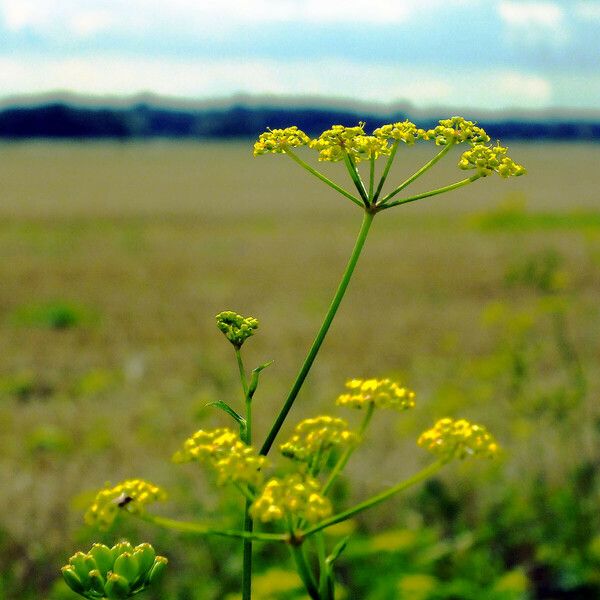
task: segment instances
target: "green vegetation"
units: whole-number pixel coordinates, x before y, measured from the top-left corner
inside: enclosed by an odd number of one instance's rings
[[[5,382],[27,375],[30,383],[15,385],[1,396],[2,453],[1,530],[2,593],[7,597],[71,598],[57,578],[57,570],[72,552],[74,538],[85,547],[98,534],[81,526],[81,516],[98,484],[143,474],[172,491],[168,514],[180,509],[182,518],[210,516],[219,503],[195,471],[175,471],[164,462],[165,446],[186,437],[193,428],[215,426],[220,419],[205,404],[239,395],[229,376],[229,359],[210,316],[229,305],[260,317],[261,332],[247,349],[255,365],[271,346],[279,349],[278,359],[261,378],[260,412],[275,413],[326,302],[354,230],[353,206],[344,211],[326,189],[316,192],[291,170],[258,167],[239,146],[23,146],[5,148],[10,167],[0,235],[4,255],[0,304],[5,315],[0,368]],[[318,363],[293,409],[296,420],[322,409],[321,400],[335,397],[348,374],[403,376],[419,391],[420,410],[403,421],[399,432],[376,423],[365,457],[349,464],[350,488],[341,480],[335,494],[361,499],[381,488],[381,470],[406,475],[418,467],[419,455],[398,441],[412,439],[437,415],[459,413],[487,423],[506,449],[502,462],[483,473],[464,464],[393,505],[394,510],[369,515],[351,523],[356,532],[339,562],[342,584],[354,597],[471,598],[579,597],[598,593],[598,430],[594,403],[600,385],[593,361],[598,352],[598,273],[600,242],[593,231],[576,227],[528,232],[474,229],[464,214],[497,210],[506,191],[495,189],[487,197],[467,189],[458,201],[411,207],[378,222],[372,239]],[[148,540],[167,554],[178,577],[168,577],[147,598],[219,598],[237,589],[241,569],[235,543],[182,538],[128,523],[103,535],[110,546],[117,536]],[[542,147],[549,180],[535,172],[536,147],[511,149],[533,174],[508,186],[527,197],[528,211],[590,210],[596,201],[592,178],[581,159],[597,160],[597,149]],[[100,317],[94,327],[52,328],[24,327],[8,318],[22,305],[43,303],[66,294],[75,302],[94,307]],[[258,598],[297,598],[297,580],[284,568],[262,574],[272,582]],[[551,179],[562,169],[561,177],[582,186],[577,205],[562,206]],[[38,381],[55,383],[50,394],[14,393]],[[111,374],[106,385],[75,385],[92,372]],[[266,548],[257,557],[259,571],[274,563],[276,550]],[[222,184],[212,197],[197,198],[208,177]],[[52,156],[54,195],[42,184]],[[242,184],[227,175],[226,162],[237,165]],[[373,539],[360,534],[386,527],[392,530]],[[33,163],[40,180],[20,174]],[[585,184],[568,168],[586,170]],[[309,269],[312,277],[293,278],[296,272]],[[379,306],[364,320],[364,307]],[[373,568],[386,576],[373,581]],[[389,562],[381,562],[384,545]]]

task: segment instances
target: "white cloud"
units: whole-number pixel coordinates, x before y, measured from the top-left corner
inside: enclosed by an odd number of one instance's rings
[[[536,45],[540,44],[549,45],[563,45],[567,42],[569,35],[565,21],[565,11],[557,2],[525,2],[506,0],[501,0],[497,6],[498,13],[508,30],[508,38],[511,43],[518,45]]]
[[[35,59],[0,58],[0,89],[4,96],[65,90],[94,95],[130,95],[142,92],[185,98],[200,98],[226,96],[234,93],[331,96],[359,100],[386,102],[408,100],[419,106],[441,105],[495,109],[515,106],[533,108],[549,106],[554,90],[550,82],[538,76],[509,71],[472,70],[459,72],[429,71],[414,65],[409,66],[324,59],[313,61],[280,61],[271,59],[198,61],[161,59],[100,57],[55,59],[41,56]]]
[[[466,7],[477,4],[479,0],[370,0],[220,0],[59,0],[55,4],[44,0],[0,0],[0,14],[7,28],[12,31],[32,30],[39,34],[53,36],[67,33],[79,36],[88,36],[108,30],[138,34],[145,31],[159,32],[170,29],[193,34],[211,35],[242,28],[249,23],[332,24],[352,23],[356,25],[399,24],[426,12],[441,8]]]

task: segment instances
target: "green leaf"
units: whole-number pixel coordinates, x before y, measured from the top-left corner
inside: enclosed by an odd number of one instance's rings
[[[336,544],[329,556],[327,557],[326,561],[328,565],[332,565],[339,557],[346,547],[349,540],[351,536],[346,536]]]
[[[219,400],[214,402],[209,403],[205,406],[212,406],[218,408],[226,413],[234,419],[240,426],[243,431],[246,427],[246,419],[236,412],[233,408],[223,401]]]
[[[252,399],[253,396],[258,386],[259,380],[259,376],[262,370],[273,364],[274,360],[270,360],[272,361],[267,362],[252,370],[252,374],[248,389],[248,399]]]

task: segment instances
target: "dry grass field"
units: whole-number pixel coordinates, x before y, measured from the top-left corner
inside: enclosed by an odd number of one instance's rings
[[[214,315],[225,308],[259,317],[261,331],[244,347],[249,366],[276,359],[264,375],[256,402],[257,436],[262,436],[294,376],[332,295],[360,224],[360,210],[281,156],[252,157],[250,143],[155,143],[3,144],[0,149],[0,531],[14,582],[41,556],[49,567],[38,575],[42,589],[73,546],[81,519],[81,497],[107,482],[138,475],[174,488],[169,514],[190,515],[190,488],[206,503],[211,496],[191,471],[170,465],[169,458],[184,437],[204,424],[223,421],[204,404],[220,398],[236,403],[238,396],[233,355],[214,325]],[[379,214],[345,301],[291,416],[291,423],[330,406],[347,377],[392,375],[403,379],[418,392],[418,408],[400,424],[376,422],[371,441],[350,468],[357,498],[407,474],[423,459],[413,442],[420,429],[448,413],[477,418],[496,431],[507,452],[492,487],[525,479],[541,470],[558,480],[572,462],[599,452],[592,424],[598,416],[600,337],[600,146],[512,144],[510,154],[529,169],[528,176],[508,181],[490,177],[456,192]],[[534,289],[506,284],[507,272],[546,252],[557,256],[566,281],[566,328],[587,376],[586,400],[563,420],[570,429],[558,429],[548,417],[525,419],[504,396],[478,360],[494,352],[503,335],[481,316],[498,302],[515,313],[532,309],[540,299]],[[415,192],[463,178],[452,157],[417,184]],[[396,181],[430,156],[431,147],[417,148],[400,156],[390,181]],[[540,387],[558,378],[554,358],[543,355],[535,365]],[[485,391],[447,392],[455,383],[460,389],[471,367]],[[542,315],[532,330],[542,353],[550,330]],[[451,470],[448,477],[472,477],[473,468]],[[375,525],[390,518],[384,509],[370,518]],[[324,169],[345,182],[341,166]]]

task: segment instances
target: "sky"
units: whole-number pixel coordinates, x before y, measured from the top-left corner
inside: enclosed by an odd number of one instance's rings
[[[142,93],[197,100],[227,97],[239,94],[305,95],[384,103],[409,102],[422,109],[437,106],[488,109],[600,109],[600,0],[141,0],[0,0],[0,99],[33,94],[63,92],[104,96],[127,96]]]

